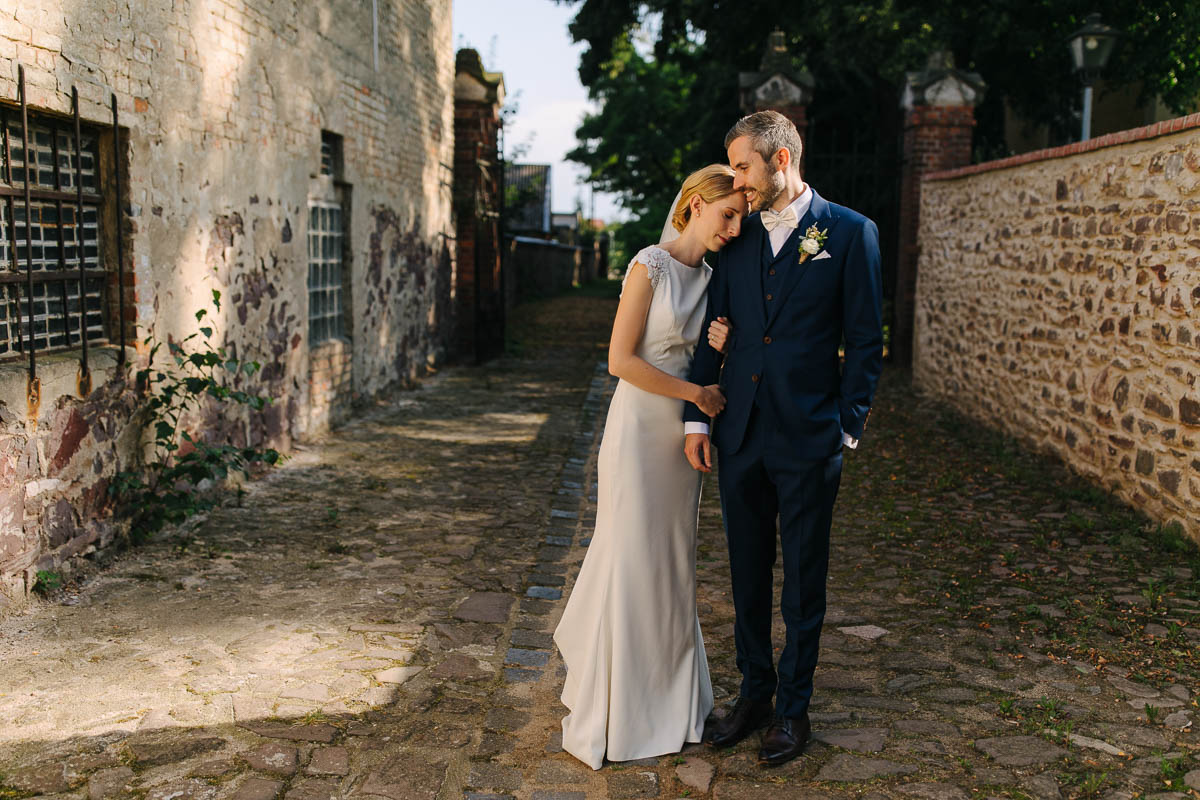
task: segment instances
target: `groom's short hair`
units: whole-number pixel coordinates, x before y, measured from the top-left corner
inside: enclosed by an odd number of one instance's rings
[[[755,151],[761,155],[764,161],[769,163],[774,154],[781,148],[786,148],[791,156],[792,163],[798,166],[802,151],[802,141],[794,124],[785,116],[775,111],[768,110],[754,113],[743,117],[736,122],[726,135],[724,143],[726,150],[734,139],[748,135]]]

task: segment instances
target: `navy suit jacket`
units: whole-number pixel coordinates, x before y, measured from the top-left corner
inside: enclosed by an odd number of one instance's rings
[[[814,191],[811,207],[775,257],[758,213],[745,219],[741,235],[720,251],[710,284],[705,329],[718,316],[728,317],[734,330],[722,373],[721,355],[711,348],[703,334],[694,355],[690,378],[701,386],[721,382],[727,396],[726,410],[715,419],[711,440],[720,451],[732,453],[740,449],[752,408],[756,405],[794,448],[797,459],[827,458],[841,447],[843,432],[857,439],[862,435],[882,366],[881,275],[877,225],[862,214],[824,200]],[[810,225],[828,231],[823,250],[829,258],[811,257],[799,264],[799,242]],[[769,268],[785,270],[777,297],[767,302],[763,287],[764,258],[771,261]],[[709,419],[693,404],[685,405],[684,420],[705,422]],[[839,364],[839,347],[845,345],[844,363]]]

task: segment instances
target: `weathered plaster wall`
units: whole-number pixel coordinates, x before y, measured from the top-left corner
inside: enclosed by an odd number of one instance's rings
[[[454,59],[449,0],[378,0],[378,58],[373,49],[372,4],[347,0],[23,0],[0,6],[0,100],[16,101],[17,62],[26,66],[29,105],[34,110],[68,112],[72,85],[80,87],[84,120],[108,126],[110,89],[117,93],[122,125],[128,129],[129,264],[137,337],[179,338],[195,330],[194,311],[208,305],[213,288],[223,293],[216,337],[238,356],[260,360],[264,370],[252,388],[277,398],[258,419],[209,415],[208,425],[227,428],[242,440],[279,446],[322,428],[350,402],[411,378],[443,357],[450,332],[450,248]],[[112,509],[94,499],[115,470],[136,461],[136,437],[122,436],[135,401],[120,381],[111,387],[100,382],[88,400],[46,396],[35,432],[20,402],[0,406],[0,605],[20,600],[37,568],[58,568],[70,554],[107,541],[100,531]],[[345,181],[349,195],[348,342],[322,348],[314,360],[307,338],[307,201],[319,168],[322,129],[343,136]],[[80,443],[64,461],[57,456],[68,438]],[[70,516],[78,534],[60,534],[62,516]]]
[[[914,381],[969,415],[1062,457],[1070,466],[1161,521],[1179,521],[1194,539],[1200,540],[1200,236],[1200,115],[1056,150],[937,175],[923,183],[914,367]]]

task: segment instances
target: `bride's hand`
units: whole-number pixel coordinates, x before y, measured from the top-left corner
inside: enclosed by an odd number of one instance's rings
[[[725,398],[718,385],[714,384],[709,386],[697,387],[697,397],[693,402],[703,413],[711,417],[715,417],[723,411],[726,403]]]
[[[726,354],[726,349],[732,329],[731,325],[727,317],[717,317],[711,324],[708,333],[708,341],[711,347],[719,353]]]

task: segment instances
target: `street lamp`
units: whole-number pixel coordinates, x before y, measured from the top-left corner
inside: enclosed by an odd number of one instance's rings
[[[1102,71],[1112,52],[1119,34],[1117,30],[1101,23],[1100,13],[1092,13],[1087,16],[1084,26],[1070,36],[1068,42],[1075,71],[1079,74],[1084,86],[1081,141],[1091,139],[1092,85]]]

